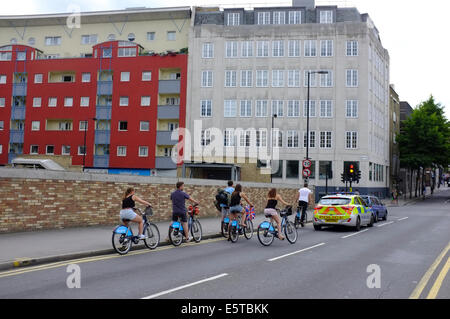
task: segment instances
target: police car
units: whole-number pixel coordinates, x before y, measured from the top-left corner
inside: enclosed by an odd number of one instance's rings
[[[323,226],[344,226],[351,227],[358,231],[360,230],[361,226],[365,226],[372,227],[375,221],[371,210],[363,199],[359,195],[349,194],[337,194],[335,195],[328,195],[323,197],[315,208],[314,212],[313,225],[315,230],[321,230]]]

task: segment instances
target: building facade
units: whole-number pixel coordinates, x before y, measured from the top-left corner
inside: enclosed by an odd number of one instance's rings
[[[390,188],[391,192],[395,189],[399,190],[400,182],[401,179],[400,174],[400,157],[399,146],[396,139],[400,132],[400,101],[399,96],[395,89],[394,85],[390,84],[389,122],[389,141],[390,167]]]
[[[246,180],[299,184],[303,182],[301,162],[306,156],[306,146],[309,145],[309,157],[312,161],[310,183],[316,187],[317,195],[324,193],[326,183],[329,191],[343,189],[341,175],[346,162],[354,162],[361,171],[362,179],[356,187],[362,193],[370,193],[382,196],[388,193],[390,165],[389,152],[389,58],[387,50],[383,48],[377,29],[367,14],[360,14],[356,8],[339,8],[335,6],[314,6],[314,1],[294,1],[292,7],[241,9],[196,8],[193,14],[189,45],[190,51],[196,53],[189,56],[187,127],[192,131],[202,125],[193,144],[191,157],[186,160],[182,175],[202,178],[211,176],[211,171],[222,165],[224,176]],[[225,150],[234,149],[235,156],[227,160],[219,153],[209,158],[204,158],[204,152],[214,140],[219,140]],[[265,153],[278,154],[271,175],[264,167],[266,161],[259,156]],[[310,74],[309,141],[306,134],[308,109],[307,96],[308,71],[326,71],[326,74]],[[223,132],[218,138],[214,137],[214,132]],[[194,151],[199,144],[204,151]]]

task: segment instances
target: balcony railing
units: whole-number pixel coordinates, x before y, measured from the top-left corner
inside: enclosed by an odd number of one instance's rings
[[[95,144],[100,144],[105,145],[110,144],[110,130],[96,130],[95,133]]]
[[[26,96],[27,94],[27,83],[13,83],[13,96]]]
[[[97,168],[105,168],[109,167],[109,155],[94,155],[94,164],[93,166]]]
[[[112,95],[113,89],[113,82],[111,81],[98,81],[97,84],[97,95]]]
[[[11,119],[14,120],[25,120],[25,107],[12,107],[11,114]]]
[[[174,163],[171,157],[155,157],[155,168],[158,169],[176,169],[177,167],[176,163]]]
[[[166,105],[164,106],[158,106],[158,119],[179,119],[180,117],[180,107],[177,105]]]
[[[22,130],[10,130],[10,143],[13,144],[23,144],[24,142],[24,131]]]
[[[179,94],[180,92],[180,80],[160,80],[159,83],[159,91],[157,91],[161,94]]]
[[[176,139],[172,140],[172,135],[173,131],[157,131],[156,144],[159,145],[173,145],[177,144],[179,140],[178,135],[177,133],[174,133]]]
[[[112,108],[109,104],[109,106],[105,105],[97,105],[96,110],[96,116],[97,120],[111,120],[111,112]]]

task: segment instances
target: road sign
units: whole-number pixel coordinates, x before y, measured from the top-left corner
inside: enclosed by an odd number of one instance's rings
[[[304,170],[303,168],[302,174],[304,178],[310,177],[311,173],[311,170],[309,168],[305,168]]]
[[[313,165],[312,164],[311,160],[303,160],[302,164],[303,166],[303,168],[309,168]]]

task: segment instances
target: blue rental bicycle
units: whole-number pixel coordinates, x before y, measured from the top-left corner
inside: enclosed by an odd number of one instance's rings
[[[189,206],[188,211],[189,216],[188,223],[188,230],[192,235],[195,242],[200,242],[202,238],[202,228],[200,222],[194,217],[199,214],[199,209],[197,204],[194,205]],[[172,224],[169,228],[169,240],[174,246],[178,246],[182,243],[184,235],[184,230],[181,223],[177,221],[172,223]]]
[[[270,246],[273,242],[275,237],[279,235],[275,224],[273,218],[270,217],[271,221],[265,221],[260,224],[257,231],[257,235],[258,239],[262,245],[266,246]],[[289,243],[293,244],[297,241],[298,235],[297,230],[293,222],[289,221],[288,217],[292,214],[292,206],[287,206],[284,210],[280,211],[278,210],[282,219],[281,222],[281,229]]]
[[[118,254],[123,255],[127,254],[130,250],[133,243],[138,244],[140,240],[138,236],[134,236],[131,228],[129,224],[131,220],[123,219],[123,225],[119,225],[113,230],[112,241],[112,245],[114,249]],[[143,240],[146,247],[150,249],[155,249],[159,245],[160,239],[160,235],[159,230],[156,224],[150,222],[149,219],[153,214],[153,209],[149,206],[145,209],[143,214],[138,208],[135,208],[135,211],[142,215],[144,223],[143,233],[145,236]]]
[[[254,208],[247,206],[246,205],[245,211],[246,227],[242,228],[240,224],[242,218],[243,217],[239,216],[238,220],[233,220],[231,223],[229,233],[229,238],[232,243],[238,242],[239,236],[243,234],[246,239],[250,240],[253,236],[254,229],[252,219],[254,219],[255,215],[254,214]],[[229,219],[227,216],[228,222],[227,226],[229,223]]]
[[[299,226],[304,227],[304,223],[306,223],[308,219],[308,212],[306,208],[305,213],[304,221],[302,223],[301,220],[302,207],[298,206],[296,212],[295,221],[294,219],[294,224],[296,229],[300,228],[301,227]]]

